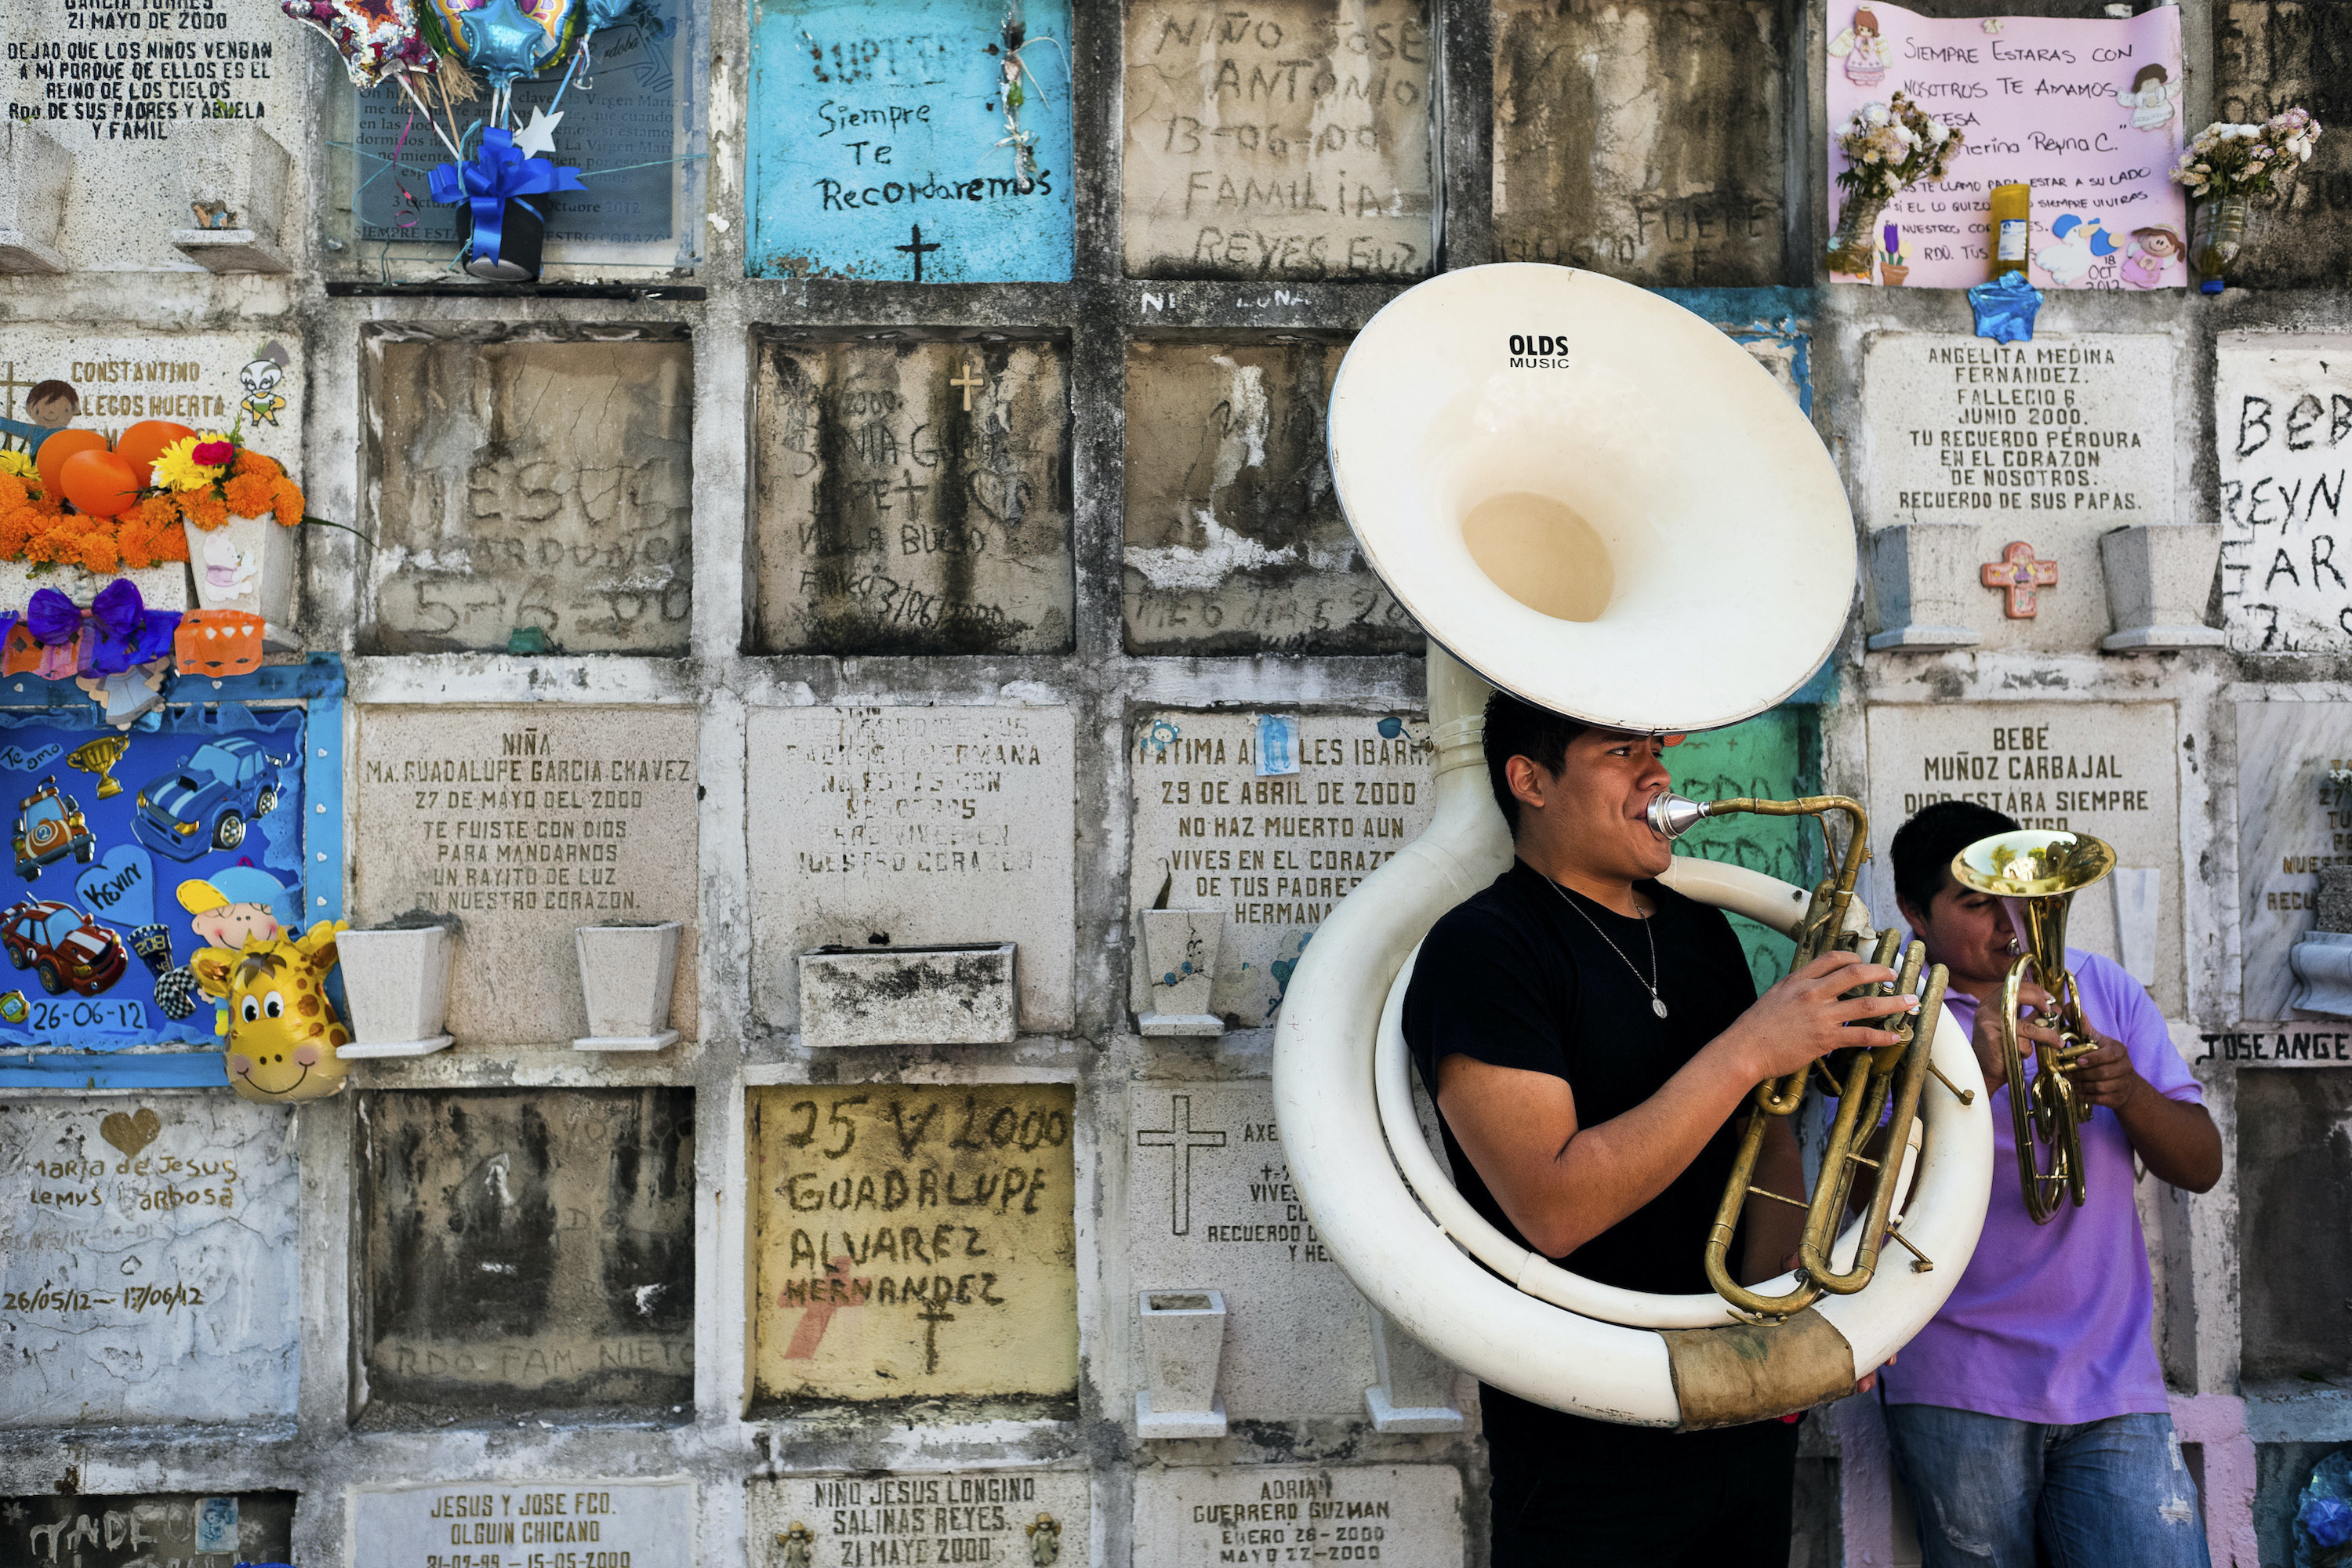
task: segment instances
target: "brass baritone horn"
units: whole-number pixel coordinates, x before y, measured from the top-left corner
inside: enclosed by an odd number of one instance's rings
[[[1939,1017],[1948,973],[1940,964],[1930,971],[1917,1010],[1875,1022],[1898,1035],[1897,1042],[1882,1047],[1842,1049],[1803,1070],[1758,1085],[1735,1165],[1706,1247],[1706,1267],[1711,1285],[1727,1302],[1760,1319],[1782,1320],[1812,1306],[1824,1293],[1853,1294],[1870,1283],[1884,1243],[1890,1237],[1915,1252],[1915,1270],[1933,1265],[1900,1235],[1892,1215],[1902,1163],[1929,1063],[1934,1020]],[[1831,850],[1827,814],[1843,813],[1853,826],[1837,877],[1818,883],[1796,940],[1791,973],[1831,950],[1858,951],[1864,933],[1847,928],[1859,872],[1868,858],[1866,813],[1857,802],[1841,795],[1783,801],[1740,798],[1702,803],[1662,792],[1647,808],[1650,826],[1671,841],[1707,816],[1733,814],[1814,816]],[[1767,1297],[1737,1282],[1728,1270],[1727,1253],[1746,1200],[1750,1194],[1807,1210],[1796,1285],[1783,1295]],[[1769,1118],[1790,1116],[1802,1106],[1809,1080],[1815,1076],[1838,1104],[1814,1188],[1806,1203],[1754,1185],[1754,1172]],[[1923,943],[1903,947],[1897,931],[1879,932],[1870,961],[1898,972],[1894,983],[1859,988],[1849,995],[1914,994],[1926,959]],[[1853,1266],[1839,1271],[1830,1255],[1852,1197],[1856,1173],[1866,1165],[1878,1171]],[[1891,1094],[1895,1114],[1883,1158],[1874,1160],[1859,1152],[1884,1120]]]
[[[2065,924],[2073,896],[2105,878],[2116,864],[2112,847],[2093,837],[2064,832],[2021,830],[1984,838],[1962,850],[1950,864],[1951,875],[1964,887],[2004,899],[2024,950],[2008,974],[2002,995],[2002,1044],[2017,1159],[2025,1205],[2036,1225],[2048,1224],[2058,1213],[2062,1190],[2077,1208],[2085,1201],[2085,1173],[2079,1130],[2094,1110],[2064,1070],[2097,1048],[2082,1007],[2079,987],[2065,961]],[[2024,1075],[2018,1012],[2022,980],[2029,972],[2053,998],[2061,1046],[2034,1049],[2035,1071],[2029,1082]]]

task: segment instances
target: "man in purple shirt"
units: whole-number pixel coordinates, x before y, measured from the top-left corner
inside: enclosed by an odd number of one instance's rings
[[[2088,1195],[2080,1209],[2064,1203],[2050,1224],[2036,1226],[2024,1207],[2016,1169],[2000,1035],[2000,990],[2019,948],[2003,900],[1960,887],[1948,873],[1953,856],[1973,842],[2019,826],[2011,817],[1973,803],[1951,801],[1927,806],[1895,834],[1890,850],[1901,912],[1929,956],[1949,969],[1948,1005],[1966,1026],[1993,1099],[1994,1180],[1981,1240],[1946,1307],[1882,1374],[1882,1395],[1898,1470],[1912,1499],[1926,1568],[2036,1568],[2036,1538],[2057,1568],[2210,1568],[2195,1488],[2182,1459],[2151,1334],[2152,1285],[2134,1195],[2136,1156],[2156,1177],[2194,1193],[2210,1189],[2221,1170],[2221,1139],[2150,996],[2117,963],[2073,948],[2066,954],[2099,1048],[2070,1071],[2095,1110],[2081,1130]],[[2028,1016],[2050,997],[2030,983],[2020,998]],[[2025,1038],[2051,1045],[2053,1030],[2026,1022]]]

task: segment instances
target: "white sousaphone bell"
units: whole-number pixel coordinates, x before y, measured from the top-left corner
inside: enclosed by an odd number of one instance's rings
[[[1698,731],[1749,718],[1790,696],[1831,654],[1851,605],[1856,572],[1852,518],[1835,469],[1809,422],[1770,374],[1716,327],[1658,296],[1584,270],[1514,263],[1454,270],[1415,286],[1381,310],[1350,345],[1331,392],[1328,447],[1339,499],[1366,558],[1425,630],[1437,805],[1430,828],[1339,903],[1300,959],[1279,1014],[1274,1067],[1276,1108],[1288,1169],[1321,1237],[1356,1287],[1405,1331],[1481,1380],[1545,1405],[1621,1423],[1695,1428],[1759,1419],[1841,1395],[1925,1325],[1949,1294],[1976,1244],[1990,1189],[1990,1116],[1967,1031],[1937,1006],[1926,1068],[1906,1080],[1918,1114],[1893,1185],[1895,1239],[1933,1266],[1862,1268],[1829,1295],[1791,1275],[1753,1288],[1791,1303],[1781,1316],[1737,1311],[1721,1295],[1652,1296],[1585,1280],[1509,1242],[1457,1194],[1418,1125],[1399,1015],[1417,947],[1434,921],[1508,868],[1512,844],[1490,792],[1479,741],[1489,685],[1594,724],[1645,731]],[[1678,857],[1665,884],[1795,937],[1818,895],[1729,864]],[[1836,1204],[1835,1267],[1876,1253]],[[1869,934],[1860,900],[1840,900],[1843,927]]]

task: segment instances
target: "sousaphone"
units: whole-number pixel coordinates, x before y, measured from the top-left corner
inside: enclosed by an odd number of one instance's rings
[[[1911,1253],[1910,1267],[1856,1268],[1870,1215],[1843,1226],[1821,1260],[1848,1281],[1826,1295],[1792,1275],[1753,1287],[1761,1297],[1807,1305],[1761,1315],[1715,1294],[1651,1296],[1583,1279],[1508,1241],[1462,1199],[1420,1131],[1399,1016],[1417,946],[1438,917],[1495,879],[1513,853],[1480,752],[1484,704],[1492,687],[1595,724],[1646,731],[1705,731],[1754,716],[1790,696],[1832,653],[1853,600],[1856,553],[1851,517],[1835,469],[1807,419],[1769,372],[1713,325],[1654,294],[1585,271],[1520,263],[1451,271],[1406,291],[1378,313],[1349,347],[1332,389],[1328,445],[1339,496],[1365,557],[1429,635],[1428,683],[1437,802],[1430,828],[1337,906],[1298,963],[1278,1017],[1273,1089],[1288,1170],[1320,1236],[1359,1290],[1404,1331],[1479,1379],[1553,1408],[1633,1425],[1697,1427],[1759,1419],[1839,1396],[1915,1334],[1943,1303],[1977,1243],[1990,1191],[1992,1138],[1969,1035],[1940,1007],[1923,1019],[1934,1073],[1896,1163],[1886,1222]],[[1664,882],[1799,938],[1824,895],[1728,864],[1678,857]],[[1833,906],[1841,940],[1867,945],[1874,933],[1850,880]]]

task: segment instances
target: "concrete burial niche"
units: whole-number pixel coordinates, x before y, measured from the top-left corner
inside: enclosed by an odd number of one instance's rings
[[[758,361],[755,463],[756,640],[758,651],[856,654],[1045,653],[1071,647],[1073,596],[1068,345],[1057,342],[918,339],[892,333],[842,342],[783,336],[767,341]]]
[[[1338,505],[1323,449],[1328,385],[1345,351],[1341,342],[1288,334],[1258,342],[1134,341],[1128,345],[1123,615],[1128,651],[1142,653],[1418,652],[1422,632],[1362,560]]]
[[[750,1214],[753,1284],[751,1355],[755,1407],[790,1402],[959,1398],[1012,1402],[1034,1412],[1070,1410],[1078,1373],[1073,1089],[1061,1083],[927,1087],[875,1085],[751,1088],[754,1189]]]
[[[79,1494],[69,1482],[57,1492],[0,1499],[0,1561],[37,1568],[147,1568],[155,1564],[283,1562],[291,1558],[296,1492]]]
[[[2341,1237],[2352,1225],[2352,1152],[2342,1130],[2352,1118],[2352,1068],[2332,1068],[2241,1069],[2237,1089],[2239,1247],[2243,1259],[2242,1375],[2248,1383],[2323,1381],[2352,1373],[2352,1338],[2344,1333],[2345,1302],[2352,1298],[2352,1258],[2340,1245],[2314,1244],[2314,1238]]]
[[[1722,5],[1656,0],[1595,7],[1546,0],[1503,0],[1495,7],[1493,206],[1497,260],[1567,263],[1654,287],[1759,287],[1788,282],[1784,237],[1786,10],[1764,0]]]
[[[683,654],[688,647],[691,605],[692,348],[680,328],[602,328],[593,341],[524,340],[438,329],[375,328],[363,338],[365,495],[377,548],[368,553],[362,648],[382,654],[488,650]]]
[[[1126,275],[1151,279],[1408,280],[1426,274],[1434,263],[1433,43],[1425,0],[1261,0],[1246,7],[1189,10],[1133,4],[1126,7],[1121,219]]]
[[[529,1409],[668,1407],[692,1402],[694,1260],[692,1091],[680,1088],[650,1089],[371,1092],[360,1103],[359,1240],[362,1276],[355,1295],[365,1422],[377,1426]]]
[[[2263,121],[2292,107],[2305,107],[2329,131],[2352,121],[2352,11],[2341,5],[2304,4],[2294,0],[2222,0],[2213,7],[2217,118],[2234,122]],[[2341,286],[2352,261],[2352,149],[2341,136],[2323,135],[2281,201],[2259,203],[2231,280],[2255,289]]]
[[[288,1419],[295,1409],[301,1334],[294,1123],[289,1110],[242,1100],[223,1090],[0,1100],[0,1278],[9,1306],[0,1316],[0,1427]]]

